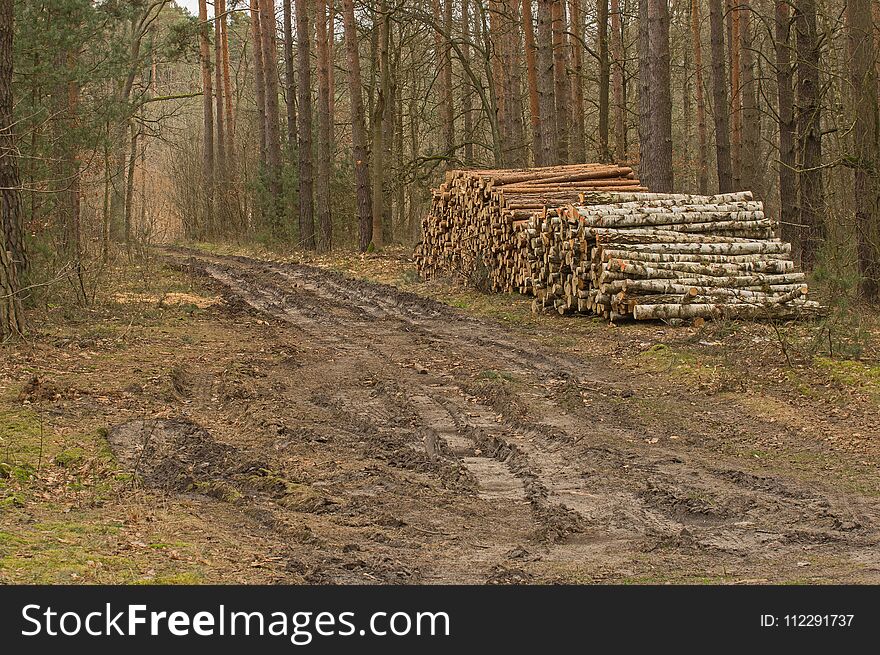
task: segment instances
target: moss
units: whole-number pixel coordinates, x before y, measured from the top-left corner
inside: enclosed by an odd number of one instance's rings
[[[204,584],[204,578],[201,572],[197,571],[188,571],[171,574],[161,575],[147,579],[134,580],[133,584],[144,585],[183,585]]]
[[[62,451],[55,456],[54,463],[58,466],[66,468],[75,468],[79,466],[83,463],[85,457],[85,453],[83,449],[78,447],[73,447]]]
[[[503,371],[497,371],[489,369],[480,372],[478,379],[502,382],[513,382],[514,378],[510,373]]]
[[[848,386],[866,388],[870,391],[880,393],[880,364],[870,365],[859,361],[843,359],[834,359],[826,357],[817,357],[814,361],[816,366],[832,378],[836,383]]]
[[[211,481],[209,482],[196,482],[195,489],[197,492],[224,502],[233,503],[240,499],[242,495],[240,491],[230,484],[224,481]]]

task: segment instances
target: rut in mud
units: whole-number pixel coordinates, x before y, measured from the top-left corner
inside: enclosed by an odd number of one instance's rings
[[[213,413],[224,427],[222,444],[201,428],[173,423],[124,425],[110,434],[122,461],[138,462],[143,482],[177,493],[198,493],[241,508],[242,520],[275,534],[280,564],[279,578],[320,582],[565,582],[704,579],[782,581],[805,579],[862,582],[880,580],[880,512],[874,499],[782,470],[762,471],[726,454],[719,444],[789,430],[710,396],[673,397],[615,369],[542,348],[496,325],[415,295],[307,266],[167,249],[163,255],[171,265],[208,277],[227,299],[227,310],[261,317],[286,339],[272,366],[229,373],[182,371],[176,385],[191,406]],[[681,414],[634,412],[654,401],[681,405]]]

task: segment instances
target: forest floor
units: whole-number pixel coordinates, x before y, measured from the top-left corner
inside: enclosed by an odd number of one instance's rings
[[[308,263],[241,256],[241,250],[167,248],[135,269],[119,269],[89,307],[47,307],[36,314],[27,343],[0,346],[0,582],[449,583],[880,583],[880,334],[877,319],[782,326],[714,322],[700,328],[642,324],[611,325],[584,317],[533,316],[525,299],[512,295],[483,295],[445,281],[421,282],[404,252],[310,258]]]

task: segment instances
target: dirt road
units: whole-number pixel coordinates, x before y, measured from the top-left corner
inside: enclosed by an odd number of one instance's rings
[[[322,582],[479,583],[491,582],[698,581],[880,581],[880,510],[875,496],[803,473],[795,464],[770,470],[725,446],[777,438],[794,443],[805,432],[794,419],[767,420],[726,396],[669,390],[622,370],[538,346],[493,323],[477,320],[447,306],[390,287],[347,278],[313,267],[169,250],[162,254],[172,265],[207,276],[226,298],[231,311],[257,316],[267,325],[263,361],[242,361],[221,376],[209,366],[179,370],[174,384],[191,405],[190,416],[212,416],[206,428],[174,420],[126,424],[111,431],[110,440],[120,459],[138,467],[147,483],[174,491],[194,488],[233,510],[217,510],[217,521],[231,521],[229,535],[262,534],[277,563],[278,580]]]

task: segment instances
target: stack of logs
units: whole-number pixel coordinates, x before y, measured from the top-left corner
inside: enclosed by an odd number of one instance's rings
[[[596,313],[612,320],[625,317],[670,320],[716,318],[794,318],[817,314],[819,305],[804,298],[807,291],[804,275],[794,271],[790,245],[774,238],[776,226],[750,192],[707,196],[645,193],[628,168],[589,165],[527,171],[453,171],[435,196],[432,211],[424,222],[425,239],[416,252],[416,262],[423,277],[441,272],[458,274],[480,288],[534,295],[533,311]],[[510,197],[510,188],[546,186],[533,180],[553,180],[546,184],[567,184],[562,192]],[[581,181],[561,182],[560,170],[571,170]],[[583,189],[583,180],[597,186]]]
[[[446,181],[434,190],[430,212],[423,221],[423,241],[418,247],[415,255],[418,267],[423,276],[430,277],[438,274],[455,274],[477,287],[487,291],[510,291],[513,287],[512,280],[520,263],[518,233],[538,210],[574,203],[612,202],[614,197],[610,192],[637,192],[646,190],[635,177],[631,168],[604,164],[580,164],[575,165],[515,170],[455,170],[447,172]]]

